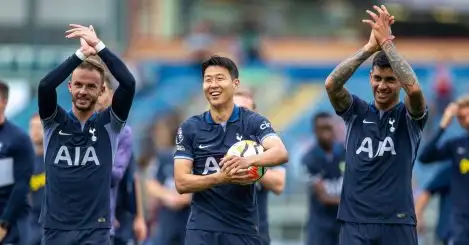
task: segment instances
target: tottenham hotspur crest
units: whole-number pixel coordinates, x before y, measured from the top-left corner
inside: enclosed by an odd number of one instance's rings
[[[238,141],[242,141],[243,137],[243,136],[238,133],[236,133],[236,138]]]
[[[91,128],[90,127],[89,132],[92,136],[91,139],[94,143],[95,142],[97,141],[97,136],[96,138],[95,133],[96,129],[95,128]]]
[[[391,126],[390,129],[389,129],[392,134],[395,130],[394,123],[395,123],[395,119],[391,118],[390,118],[388,122]]]

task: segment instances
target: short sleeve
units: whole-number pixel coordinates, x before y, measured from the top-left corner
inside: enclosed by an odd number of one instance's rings
[[[446,189],[449,189],[451,180],[451,165],[447,165],[449,166],[446,166],[442,169],[437,172],[437,173],[427,185],[426,184],[425,190],[428,191],[433,194],[439,192],[440,192]]]
[[[303,156],[301,162],[308,176],[308,181],[313,183],[322,178],[322,172],[323,172],[321,167],[320,162],[315,160],[313,149],[311,149]]]
[[[190,128],[189,121],[185,121],[179,128],[177,132],[175,141],[176,143],[176,151],[174,155],[175,160],[176,159],[185,159],[192,160],[194,159],[193,146],[193,141],[192,134]]]
[[[253,128],[254,135],[258,140],[261,143],[267,138],[271,136],[277,136],[277,135],[271,124],[271,122],[266,118],[256,113],[251,115],[249,122]]]
[[[342,117],[346,124],[350,122],[354,117],[355,116],[366,112],[368,108],[368,103],[364,101],[355,95],[352,95],[352,100],[351,104],[348,109],[343,112],[337,112],[336,110],[336,114],[341,117]]]
[[[428,119],[428,108],[427,106],[423,115],[419,117],[415,117],[411,115],[407,109],[406,107],[405,111],[406,109],[406,115],[407,121],[410,127],[409,129],[417,133],[419,133],[423,131],[424,127],[425,126]]]
[[[62,107],[58,106],[57,107],[55,111],[51,116],[47,118],[41,119],[44,130],[47,131],[53,128],[55,125],[60,124],[61,121],[64,121],[67,116],[67,113]]]

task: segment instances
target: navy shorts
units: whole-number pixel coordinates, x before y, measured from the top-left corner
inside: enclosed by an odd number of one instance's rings
[[[184,245],[185,241],[185,226],[184,229],[183,229],[175,227],[163,227],[165,225],[158,227],[158,228],[154,237],[154,238],[150,240],[153,242],[152,245]]]
[[[110,230],[108,229],[92,229],[65,231],[67,230],[45,229],[44,228],[42,240],[42,245],[111,245]]]
[[[343,222],[341,226],[339,242],[340,245],[411,245],[418,245],[418,240],[416,227],[412,225],[396,224],[367,224],[359,223]]]
[[[451,238],[449,244],[454,245],[464,245],[469,244],[469,217],[465,215],[457,214],[453,213],[452,218],[452,225],[451,223],[452,231],[452,240]]]
[[[229,233],[217,232],[198,230],[186,230],[185,245],[261,245],[261,241],[257,235],[245,235]]]
[[[306,244],[309,245],[338,245],[339,243],[339,235],[340,231],[339,227],[329,229],[323,228],[318,228],[314,227],[316,228],[309,228],[307,232],[307,240]]]

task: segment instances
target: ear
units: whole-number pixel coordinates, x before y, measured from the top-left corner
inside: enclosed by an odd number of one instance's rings
[[[235,79],[233,80],[234,86],[236,89],[239,88],[240,84],[240,80],[239,79]]]
[[[72,84],[71,86],[72,82],[70,79],[68,82],[68,90],[71,94],[72,90],[71,92],[71,88]]]

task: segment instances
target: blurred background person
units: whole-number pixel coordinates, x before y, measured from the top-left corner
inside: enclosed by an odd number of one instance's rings
[[[338,141],[334,133],[333,116],[326,112],[320,112],[312,118],[311,123],[314,134],[316,137],[316,142],[304,156],[302,162],[309,177],[308,187],[309,195],[309,213],[308,222],[306,230],[307,234],[306,245],[339,245],[339,238],[340,226],[337,220],[338,205],[339,205],[345,167],[345,150],[342,143]]]
[[[271,242],[269,231],[268,206],[268,198],[269,192],[273,192],[275,195],[279,195],[284,192],[285,184],[285,170],[284,166],[277,166],[268,170],[259,182],[256,182],[257,192],[257,197],[259,220],[259,235],[261,239],[262,245],[269,245]],[[244,87],[241,87],[237,89],[233,98],[236,105],[242,107],[255,111],[257,106],[256,105],[253,94],[249,89]]]
[[[43,140],[44,134],[42,124],[39,115],[36,113],[31,117],[29,127],[29,133],[31,140],[33,144],[35,154],[35,158],[33,170],[33,174],[30,181],[31,201],[31,221],[30,219],[31,231],[30,240],[28,244],[33,245],[40,245],[42,236],[42,227],[39,223],[39,218],[44,195],[44,187],[46,183],[45,179],[44,164],[44,149]]]
[[[451,214],[451,206],[449,197],[451,181],[451,165],[447,164],[444,168],[440,169],[415,200],[415,210],[417,218],[417,228],[419,233],[423,233],[425,230],[425,225],[424,212],[431,199],[435,195],[439,197],[438,214],[438,219],[435,234],[438,240],[442,242],[443,245],[448,245],[451,239],[451,224],[450,220]]]
[[[356,0],[310,1],[259,0],[255,1],[218,0],[200,1],[148,0],[82,1],[66,0],[14,0],[0,9],[0,77],[10,85],[10,98],[5,112],[10,121],[27,131],[33,114],[37,112],[37,84],[40,78],[76,50],[76,44],[63,39],[63,27],[71,23],[92,24],[103,39],[109,40],[106,44],[122,56],[139,84],[127,123],[133,131],[133,150],[140,182],[134,184],[140,189],[142,209],[139,216],[154,227],[147,232],[153,236],[158,224],[158,214],[162,204],[147,193],[147,180],[155,181],[157,163],[152,130],[154,123],[174,111],[178,111],[181,120],[205,110],[207,105],[199,91],[201,85],[199,61],[206,55],[215,54],[231,57],[238,63],[242,84],[255,92],[257,111],[269,118],[278,131],[290,153],[290,161],[285,167],[285,186],[282,195],[270,195],[267,202],[271,245],[303,245],[307,237],[309,202],[311,187],[303,184],[304,173],[301,159],[315,135],[311,136],[311,117],[323,111],[334,114],[329,101],[324,97],[323,80],[333,70],[333,66],[353,52],[369,38],[369,28],[356,22],[366,16],[364,10],[370,8],[373,3]],[[398,37],[395,41],[398,49],[412,65],[427,98],[434,97],[434,107],[430,107],[430,115],[437,114],[437,106],[442,106],[449,97],[456,98],[469,91],[469,20],[469,2],[452,0],[438,1],[416,0],[382,0],[397,19],[391,30]],[[425,230],[419,234],[424,240],[420,245],[433,245],[436,241],[434,235],[439,213],[438,202],[431,200],[424,212]],[[347,88],[352,93],[367,100],[372,99],[368,83],[359,82],[369,78],[369,69],[364,67],[357,70]],[[415,187],[425,187],[442,165],[424,165],[417,161],[414,168]],[[67,85],[58,87],[58,103],[66,110],[70,109]],[[446,130],[442,138],[460,135],[465,132],[458,124],[451,124]],[[332,121],[338,138],[345,140],[345,127],[341,119]],[[427,126],[421,144],[425,145],[434,132],[431,126]],[[436,116],[429,119],[428,125],[438,126],[440,119]],[[125,174],[120,184],[128,184],[127,179]],[[166,128],[172,127],[171,122],[166,122]],[[166,132],[160,132],[162,140]],[[120,191],[133,189],[119,188]]]

